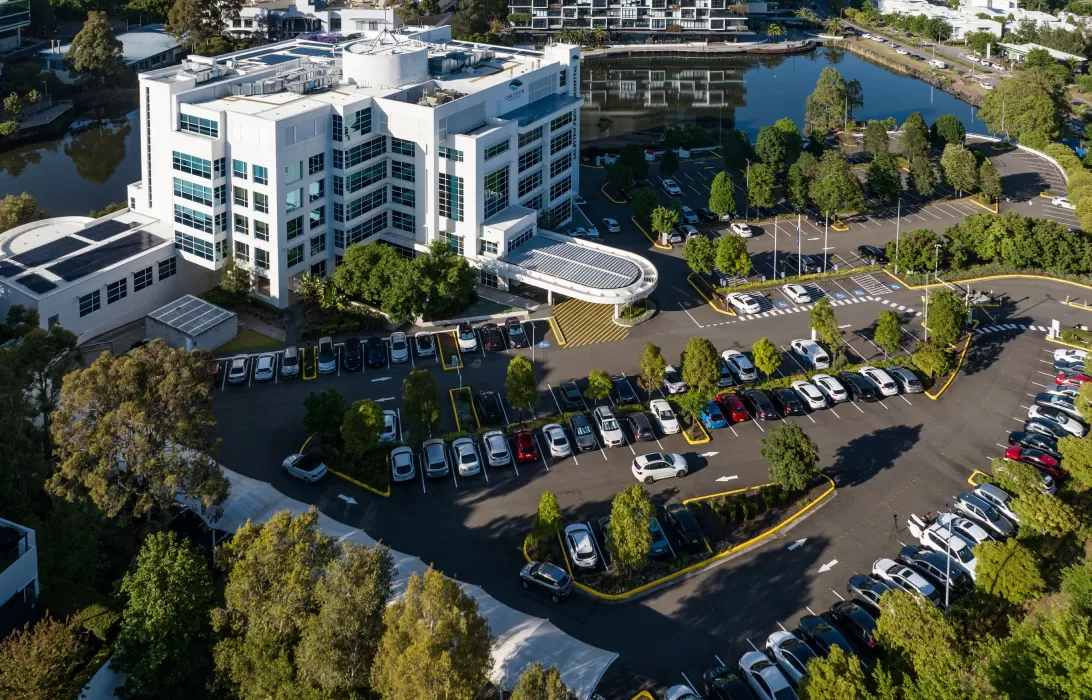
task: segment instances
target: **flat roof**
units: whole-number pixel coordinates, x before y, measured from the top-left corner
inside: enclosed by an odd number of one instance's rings
[[[166,325],[193,338],[237,315],[193,295],[186,295],[148,314],[148,317]]]
[[[527,269],[595,289],[608,290],[626,287],[637,281],[642,275],[641,269],[634,263],[622,257],[599,250],[562,242],[535,235],[531,240],[504,258],[505,262]]]
[[[146,25],[117,35],[117,39],[122,42],[123,60],[125,64],[132,64],[157,55],[163,52],[182,46],[175,37],[165,31],[163,25]],[[71,43],[65,43],[55,50],[45,49],[38,52],[38,56],[46,58],[59,56],[63,56],[71,47]]]
[[[1087,59],[1081,56],[1076,55],[1056,50],[1048,47],[1033,43],[1019,44],[1003,43],[999,43],[1000,46],[1009,51],[1025,55],[1034,49],[1041,49],[1046,51],[1054,58],[1061,61],[1072,60],[1079,62],[1085,62]]]

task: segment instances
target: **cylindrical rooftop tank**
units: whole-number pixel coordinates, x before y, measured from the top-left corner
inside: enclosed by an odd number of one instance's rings
[[[365,41],[346,47],[342,55],[343,78],[361,87],[392,88],[428,81],[428,49],[424,46],[379,47],[373,50]]]

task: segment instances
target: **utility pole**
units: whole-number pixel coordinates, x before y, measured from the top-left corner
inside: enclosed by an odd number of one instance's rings
[[[829,210],[825,215],[824,239],[823,256],[823,271],[826,272],[828,265],[828,253],[827,255],[828,248],[829,222]]]
[[[898,274],[898,267],[899,243],[899,237],[901,225],[901,196],[897,203],[897,217],[896,236],[895,269],[895,273]]]
[[[747,189],[747,197],[745,207],[745,218],[749,218],[749,170],[751,162],[748,158],[746,161],[747,165],[745,176],[746,185]]]
[[[774,240],[773,263],[773,273],[774,279],[777,279],[777,269],[776,265],[777,261],[777,246],[778,224],[778,217],[775,213],[774,226]]]
[[[951,549],[952,527],[954,518],[949,517],[948,526],[948,539],[947,543],[948,555],[946,566],[945,597],[945,611],[946,615],[949,605],[950,586],[949,583],[950,579],[951,561],[952,556]]]
[[[798,212],[797,236],[798,248],[798,277],[801,273],[801,216]]]

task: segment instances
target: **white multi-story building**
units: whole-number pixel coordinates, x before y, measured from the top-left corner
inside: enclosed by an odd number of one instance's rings
[[[36,542],[36,534],[34,530],[10,521],[0,519],[0,622],[31,619],[31,611],[37,601],[39,589]],[[0,627],[0,635],[7,635],[12,629]]]
[[[943,19],[952,28],[951,39],[962,39],[968,34],[981,31],[990,32],[1000,37],[1002,25],[1000,21],[1012,16],[1014,20],[1004,23],[1009,32],[1018,21],[1031,20],[1042,26],[1072,30],[1078,26],[1081,18],[1077,18],[1077,23],[1071,24],[1065,21],[1065,12],[1055,16],[1044,12],[1028,10],[1019,7],[1017,0],[962,0],[958,7],[931,3],[927,0],[879,0],[877,7],[882,14],[892,13],[908,16],[924,15]]]
[[[22,40],[22,30],[29,27],[31,23],[30,0],[0,0],[0,50],[11,50],[19,47]]]
[[[764,16],[770,11],[766,2],[737,2],[733,0],[509,0],[509,24],[521,31],[558,31],[564,28],[602,28],[609,31],[635,34],[671,31],[711,33],[747,32],[747,16]]]
[[[256,35],[283,38],[288,38],[307,33],[340,33],[346,36],[362,33],[398,29],[402,24],[397,13],[398,2],[391,0],[248,0],[227,29],[233,34],[240,36]]]

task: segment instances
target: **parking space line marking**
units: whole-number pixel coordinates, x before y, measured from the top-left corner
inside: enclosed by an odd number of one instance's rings
[[[606,570],[606,559],[601,550],[598,544],[593,527],[590,521],[586,521],[584,524],[588,527],[597,555],[598,561],[602,563]]]
[[[457,468],[454,464],[454,459],[452,459],[451,473],[455,484],[455,487],[458,488],[458,484],[456,476]],[[451,454],[453,458],[454,456],[453,450]]]
[[[549,467],[546,461],[545,457],[544,452],[541,447],[541,443],[539,442],[537,434],[531,433],[534,439],[540,455],[540,459],[548,473],[549,471]]]
[[[860,413],[864,414],[865,412],[858,406],[857,406],[856,402],[852,401],[848,401],[847,403],[848,403],[857,409]]]
[[[701,697],[694,685],[686,675],[685,673],[680,672],[687,684],[694,692],[700,699]]]
[[[427,494],[427,490],[426,486],[424,470],[423,465],[418,470],[421,477],[421,482],[423,493]],[[419,467],[418,466],[416,456],[417,458],[417,454],[412,454],[411,457],[413,460],[415,468]]]

